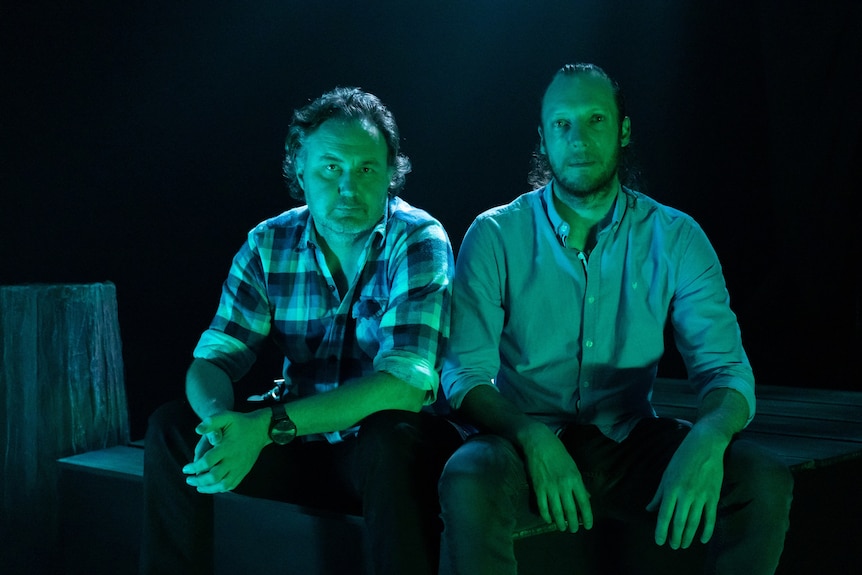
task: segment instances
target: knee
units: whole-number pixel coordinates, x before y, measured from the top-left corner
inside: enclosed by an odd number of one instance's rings
[[[479,499],[496,500],[510,495],[522,484],[526,485],[526,474],[521,457],[511,444],[504,439],[494,436],[483,437],[470,439],[455,451],[446,464],[440,478],[438,488],[441,500],[452,500],[456,498],[474,503]]]
[[[151,469],[156,465],[162,465],[166,460],[176,465],[187,463],[193,456],[193,449],[199,438],[194,429],[198,420],[196,415],[185,401],[177,400],[161,406],[150,415],[145,435],[145,468]]]
[[[789,513],[793,493],[794,479],[789,467],[770,452],[750,442],[738,441],[733,444],[726,462],[726,476],[731,484],[742,486],[748,499],[759,502],[762,509],[785,515]]]

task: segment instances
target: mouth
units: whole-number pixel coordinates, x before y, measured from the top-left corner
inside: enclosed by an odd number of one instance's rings
[[[364,210],[359,206],[348,206],[340,205],[335,207],[334,212],[349,215],[355,215],[362,212]]]

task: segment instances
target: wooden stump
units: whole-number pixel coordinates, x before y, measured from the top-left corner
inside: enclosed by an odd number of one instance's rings
[[[0,564],[7,573],[39,572],[55,560],[58,533],[57,458],[129,442],[129,426],[115,288],[111,283],[96,284],[0,286],[0,457]]]

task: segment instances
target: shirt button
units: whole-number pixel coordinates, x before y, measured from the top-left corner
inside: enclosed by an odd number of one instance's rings
[[[587,300],[589,304],[590,303],[591,304],[595,302],[595,297],[593,296],[589,296]]]
[[[584,344],[585,346],[585,347],[589,348],[593,347],[593,341],[591,340],[586,340]]]
[[[582,383],[582,387],[586,388],[590,387],[590,383],[589,381],[585,381]]]

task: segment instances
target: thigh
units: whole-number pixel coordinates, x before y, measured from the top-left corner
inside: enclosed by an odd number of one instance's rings
[[[386,483],[415,482],[434,488],[444,465],[449,457],[462,442],[461,436],[455,427],[445,418],[424,412],[417,413],[399,410],[384,410],[371,415],[361,422],[359,433],[349,450],[342,473],[353,482],[355,491],[360,494],[366,490],[368,482]]]
[[[627,516],[633,513],[640,514],[652,498],[671,458],[690,429],[690,425],[685,422],[667,418],[649,418],[640,421],[625,440],[618,443],[606,437],[594,426],[571,426],[560,437],[578,466],[591,497],[594,510],[598,515]]]
[[[325,441],[303,441],[299,439],[287,445],[270,444],[263,449],[251,471],[236,488],[236,492],[246,495],[271,499],[342,512],[358,512],[359,506],[350,486],[344,479],[343,463],[348,457],[351,440],[337,444],[330,444]]]

